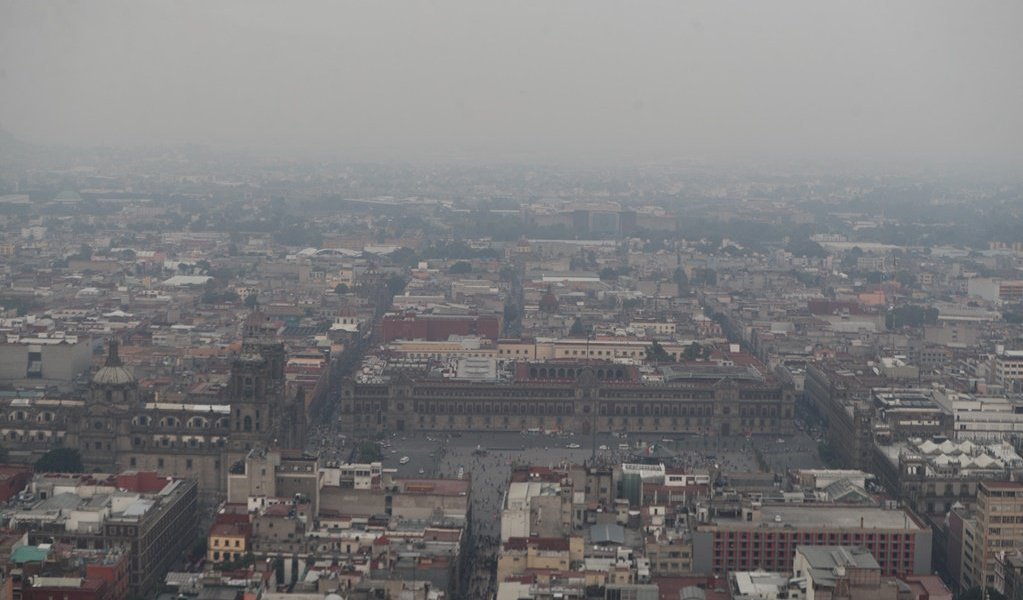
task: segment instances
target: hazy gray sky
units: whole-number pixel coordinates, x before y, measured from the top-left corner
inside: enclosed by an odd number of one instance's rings
[[[786,159],[1023,162],[1023,2],[903,1],[606,1],[361,0],[357,1],[72,1],[0,0],[0,125],[22,138],[41,143],[104,145],[192,142],[268,154],[325,154],[358,160],[476,158],[483,160],[625,161]]]

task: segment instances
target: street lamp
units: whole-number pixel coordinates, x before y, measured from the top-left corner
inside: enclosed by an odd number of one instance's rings
[[[592,386],[588,386],[587,392],[591,397],[591,448],[591,463],[595,463],[596,451],[596,440],[597,418],[598,409],[597,400],[597,395],[593,389],[588,389]],[[594,337],[593,333],[588,333],[586,340],[586,362],[590,363],[590,356],[589,343]]]
[[[413,562],[413,566],[412,591],[412,599],[415,600],[416,596],[416,573],[418,562],[418,554],[413,554],[412,558]]]

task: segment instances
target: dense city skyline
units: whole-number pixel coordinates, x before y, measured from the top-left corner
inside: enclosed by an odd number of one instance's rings
[[[0,600],[1023,600],[1023,110],[1023,3],[778,1],[359,1],[0,1]]]

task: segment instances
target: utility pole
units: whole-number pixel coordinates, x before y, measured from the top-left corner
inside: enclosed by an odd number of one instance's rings
[[[597,436],[596,436],[598,412],[598,405],[597,394],[590,390],[592,405],[591,432],[591,463],[595,464],[596,451],[597,447],[596,442]]]

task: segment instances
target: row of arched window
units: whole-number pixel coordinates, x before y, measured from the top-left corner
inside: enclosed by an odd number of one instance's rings
[[[5,429],[0,431],[0,439],[7,440],[13,442],[37,442],[56,441],[62,444],[64,437],[64,432],[55,432],[48,430],[11,430]]]
[[[531,379],[574,379],[581,373],[582,369],[574,367],[531,367],[529,371],[529,375]],[[598,380],[605,381],[624,381],[627,377],[627,371],[623,368],[598,368],[593,370],[594,374]]]
[[[230,426],[229,419],[224,417],[214,420],[205,417],[195,416],[190,418],[183,422],[180,418],[173,416],[167,416],[156,419],[148,415],[140,415],[132,419],[132,425],[136,426],[170,428],[180,428],[183,426],[190,429],[228,429]]]
[[[32,421],[38,423],[48,423],[56,421],[56,417],[55,413],[48,411],[43,411],[33,415],[25,410],[17,410],[4,414],[0,415],[4,420],[15,422]]]

